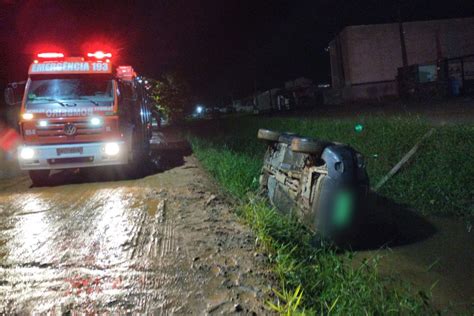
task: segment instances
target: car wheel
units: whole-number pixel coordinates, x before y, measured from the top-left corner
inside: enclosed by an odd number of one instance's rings
[[[294,137],[291,142],[291,150],[294,152],[305,153],[309,154],[320,155],[327,146],[329,143],[327,142],[309,138],[306,138]]]
[[[278,140],[281,143],[288,144],[286,145],[291,145],[292,140],[296,137],[298,137],[300,136],[295,133],[289,132],[286,132],[282,133]]]
[[[266,129],[259,129],[258,132],[257,138],[263,140],[274,142],[277,142],[281,134],[279,132]]]

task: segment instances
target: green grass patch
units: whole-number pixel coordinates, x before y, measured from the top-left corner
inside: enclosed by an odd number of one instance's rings
[[[221,181],[229,181],[229,191],[238,196],[243,196],[246,191],[254,189],[266,145],[256,139],[257,129],[264,128],[295,132],[302,135],[350,144],[366,156],[369,177],[374,185],[399,161],[433,125],[417,117],[363,117],[337,120],[331,119],[281,118],[249,117],[239,117],[204,124],[198,122],[192,130],[195,140],[204,140],[212,145],[196,150],[198,156],[208,154],[215,159],[212,166],[208,166],[213,174]],[[436,127],[435,133],[422,144],[415,156],[392,178],[382,187],[379,193],[419,211],[431,215],[451,215],[459,217],[470,217],[474,216],[474,135],[474,124],[459,124]],[[223,165],[218,157],[209,151],[217,149],[224,149],[220,154],[232,154],[235,159],[234,163],[246,161],[246,168],[241,171],[233,166]],[[363,132],[357,132],[355,128],[358,123],[363,125]],[[238,177],[238,184],[227,177]],[[232,170],[239,173],[234,176]]]
[[[251,191],[257,188],[256,176],[258,175],[261,168],[261,162],[248,155],[229,150],[224,146],[220,148],[197,138],[193,138],[192,144],[194,153],[203,164],[208,171],[232,194],[237,197],[242,198],[247,191]]]
[[[316,249],[310,245],[311,234],[293,218],[282,216],[271,209],[265,201],[258,198],[253,198],[239,209],[240,214],[256,233],[259,242],[270,253],[270,260],[280,281],[280,290],[276,291],[281,309],[276,309],[277,304],[273,303],[273,309],[285,313],[294,311],[310,315],[317,314],[356,315],[421,314],[428,311],[428,295],[421,293],[416,293],[406,284],[398,280],[380,277],[377,271],[378,258],[373,258],[356,267],[351,263],[352,253],[338,254],[333,250],[328,248]]]

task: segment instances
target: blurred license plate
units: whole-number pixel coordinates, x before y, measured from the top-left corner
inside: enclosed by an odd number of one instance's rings
[[[56,149],[57,155],[68,154],[82,154],[83,152],[83,147],[72,147],[68,148],[58,148]]]

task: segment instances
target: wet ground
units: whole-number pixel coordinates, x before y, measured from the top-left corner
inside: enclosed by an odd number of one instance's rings
[[[134,180],[108,181],[96,173],[93,183],[76,173],[65,172],[54,175],[51,187],[30,188],[30,180],[24,176],[0,181],[0,314],[14,314],[82,312],[90,313],[111,312],[128,312],[166,314],[189,314],[268,313],[264,308],[265,293],[269,290],[268,272],[263,259],[254,249],[255,237],[231,212],[231,206],[219,195],[215,186],[198,166],[193,157],[188,157],[184,163],[167,171]]]
[[[423,290],[432,295],[432,303],[435,308],[448,314],[466,313],[471,316],[474,312],[474,232],[470,232],[464,223],[451,219],[433,218],[428,221],[435,227],[436,231],[431,237],[415,243],[375,252],[382,257],[379,263],[379,268],[382,274],[389,275],[396,278],[400,277],[411,282],[414,288]],[[376,254],[364,252],[358,254],[363,256]]]
[[[378,197],[375,205],[377,214],[363,230],[362,245],[356,252],[354,264],[358,264],[365,258],[379,257],[378,267],[381,274],[393,278],[407,280],[415,291],[421,290],[431,296],[431,304],[444,315],[460,314],[465,315],[474,315],[474,230],[469,222],[457,219],[436,217],[426,218],[409,209],[394,203],[384,198]]]

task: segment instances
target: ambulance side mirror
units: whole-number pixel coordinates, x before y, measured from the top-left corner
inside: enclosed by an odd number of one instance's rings
[[[26,81],[21,81],[23,82],[17,82],[9,83],[4,91],[4,96],[6,104],[10,106],[18,106],[20,105],[22,101],[26,83]]]
[[[9,87],[8,86],[5,90],[4,95],[6,104],[12,106],[14,106],[16,102],[15,101],[15,97],[13,88]]]

